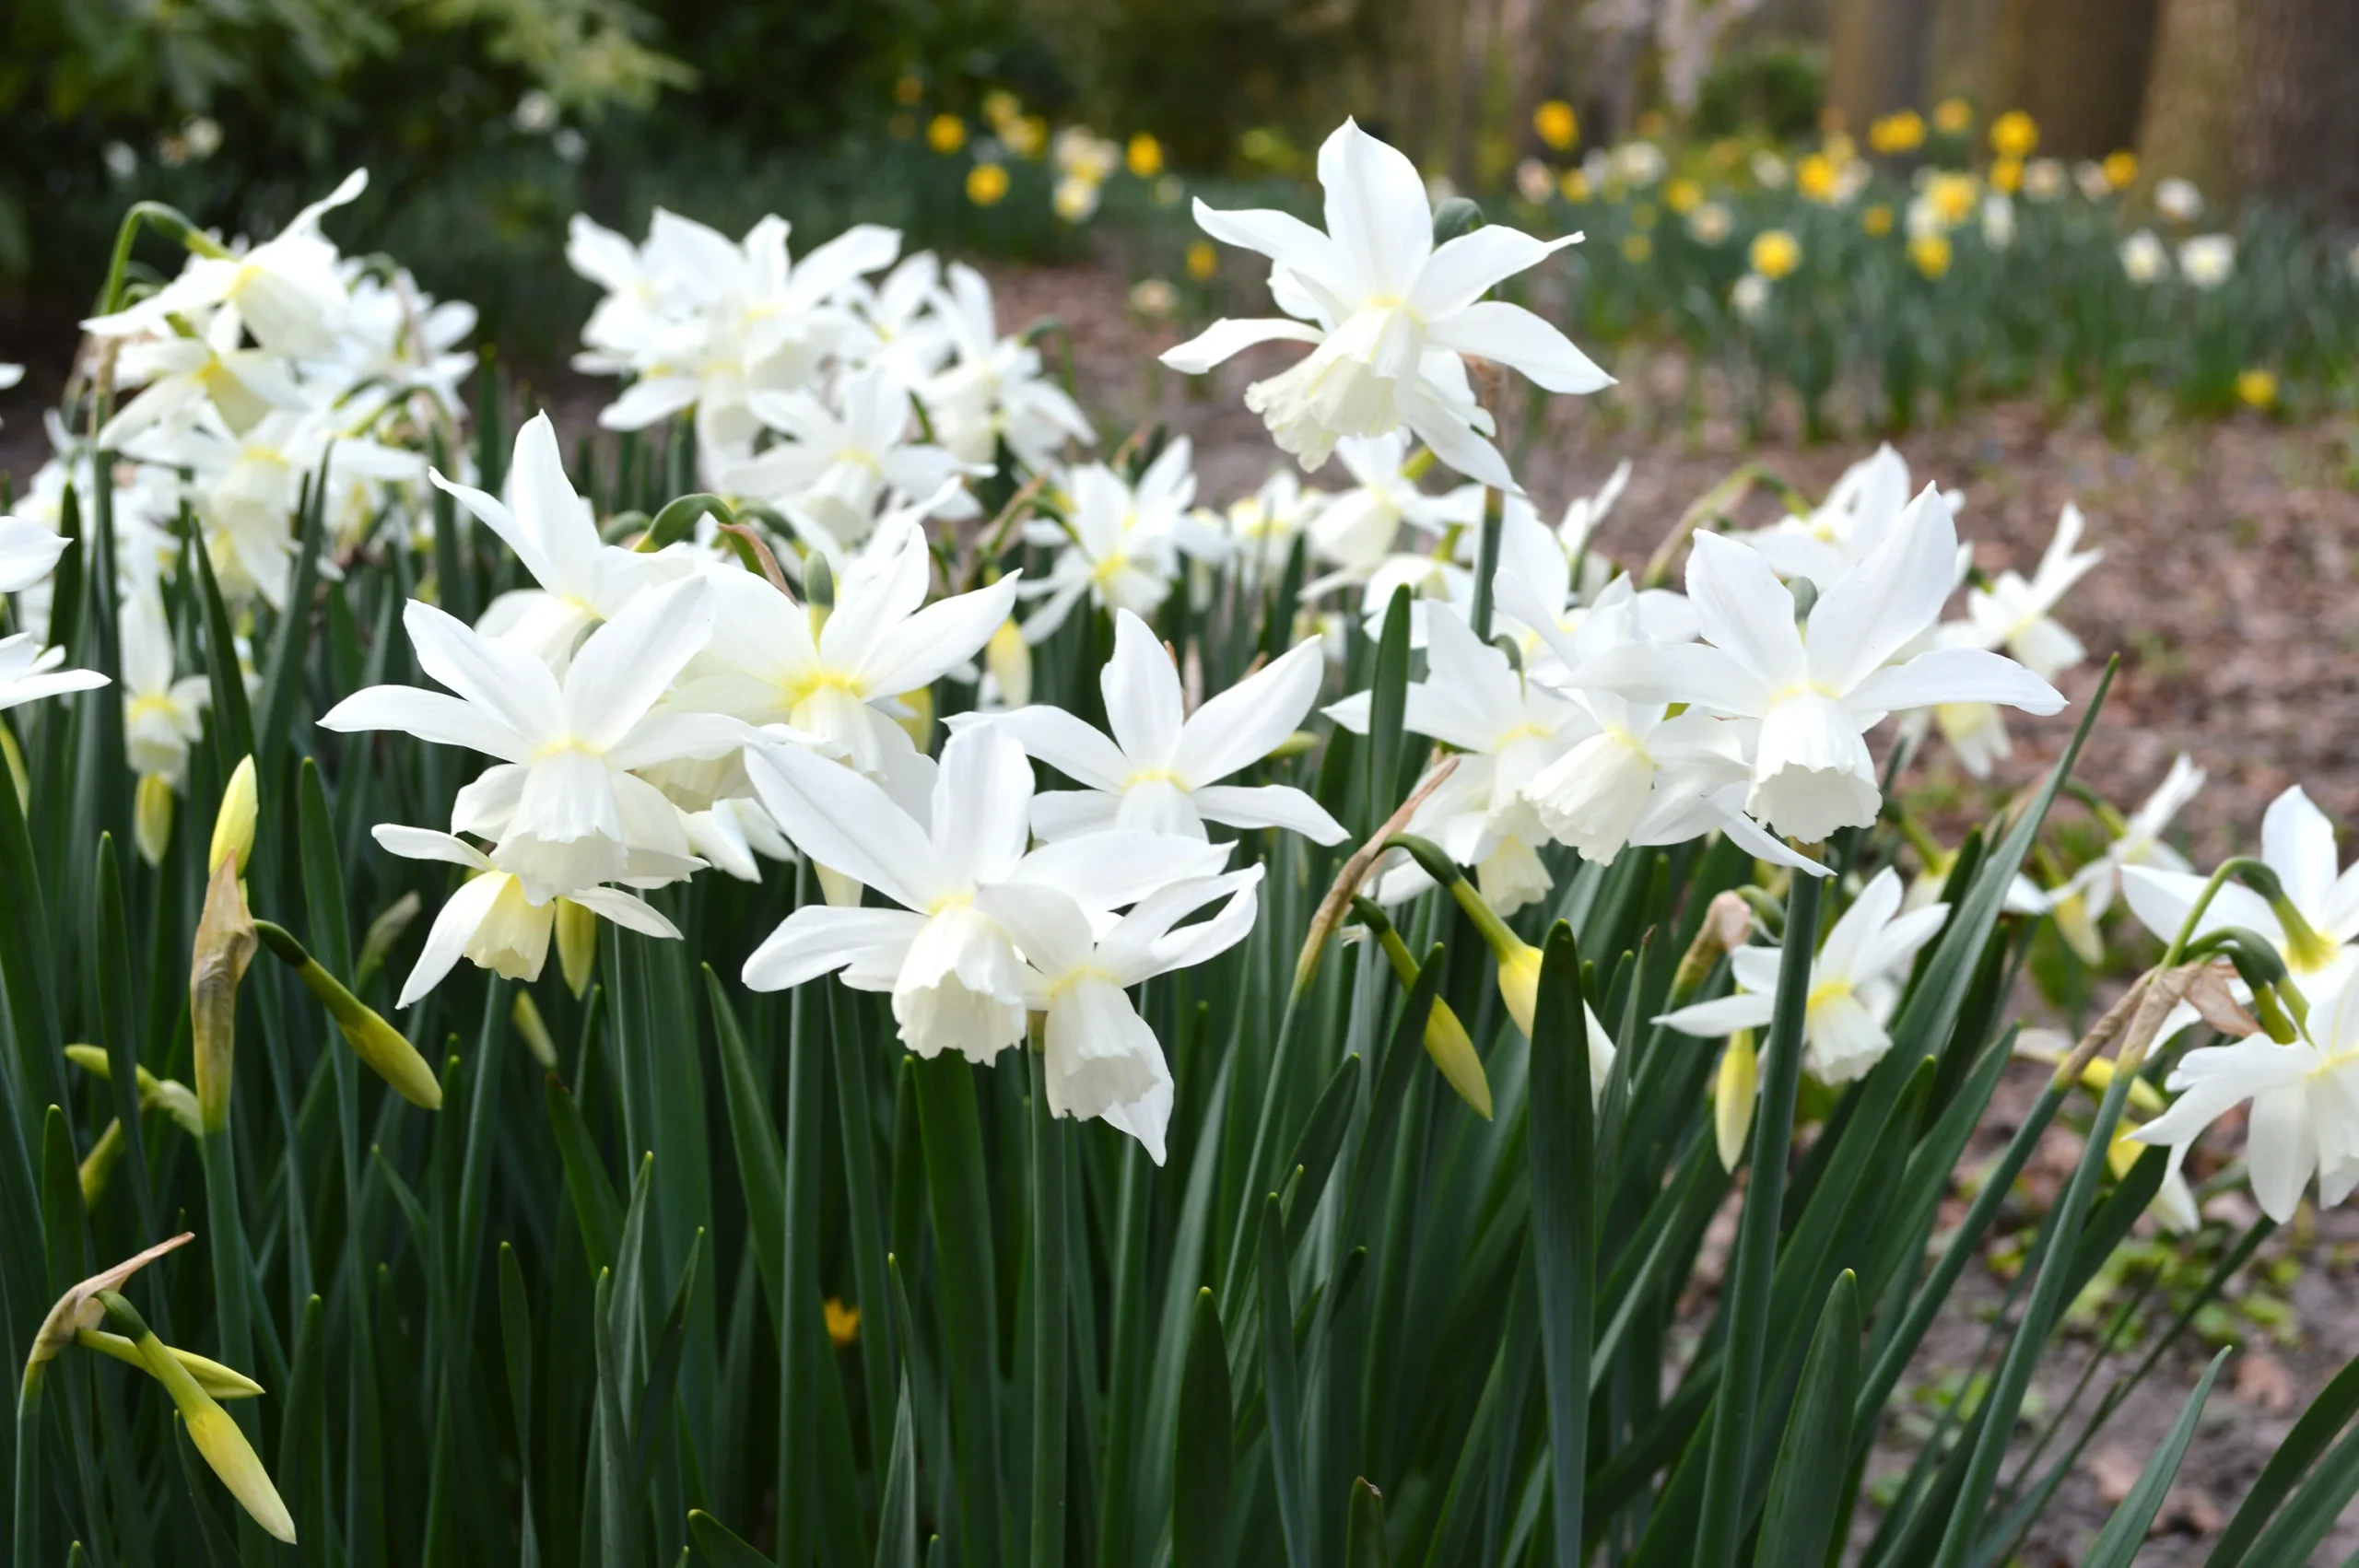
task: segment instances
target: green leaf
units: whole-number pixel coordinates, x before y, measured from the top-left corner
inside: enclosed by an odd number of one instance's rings
[[[1406,690],[1410,676],[1411,593],[1405,585],[1396,588],[1386,608],[1378,644],[1366,750],[1368,761],[1361,836],[1373,834],[1394,811],[1401,772]]]
[[[688,1515],[689,1532],[697,1552],[714,1568],[772,1568],[771,1561],[732,1532],[711,1515],[698,1509],[692,1509]]]
[[[663,1434],[668,1430],[685,1347],[687,1316],[694,1295],[705,1235],[700,1231],[691,1245],[664,1319],[654,1342],[630,1433],[629,1492],[635,1497],[644,1493]]]
[[[1696,1513],[1696,1568],[1731,1568],[1746,1520],[1743,1504],[1770,1330],[1770,1304],[1804,1040],[1803,1024],[1817,930],[1821,878],[1795,875],[1789,892],[1776,1001],[1755,1113],[1752,1162],[1722,1310],[1728,1330],[1719,1390],[1709,1432],[1703,1496]]]
[[[1847,1480],[1845,1465],[1831,1459],[1848,1453],[1860,1371],[1860,1321],[1856,1276],[1848,1270],[1838,1275],[1828,1293],[1802,1370],[1800,1387],[1780,1442],[1754,1562],[1760,1568],[1824,1562],[1842,1509],[1841,1499]]]
[[[1066,1209],[1067,1159],[1061,1121],[1049,1107],[1046,1052],[1026,1049],[1031,1071],[1032,1219],[1029,1241],[1032,1257],[1031,1305],[1033,1323],[1031,1374],[1033,1379],[1030,1545],[1031,1568],[1062,1568],[1067,1527],[1068,1466],[1066,1461],[1068,1336],[1066,1252],[1070,1234]]]
[[[1264,1199],[1260,1232],[1260,1334],[1271,1458],[1285,1553],[1292,1568],[1311,1568],[1314,1562],[1305,1484],[1299,1388],[1293,1330],[1293,1310],[1280,1203],[1274,1192]]]
[[[622,1208],[606,1174],[581,1111],[569,1091],[552,1073],[545,1081],[545,1098],[592,1276],[616,1267],[623,1223]]]
[[[1391,1556],[1386,1533],[1381,1495],[1365,1478],[1356,1478],[1352,1488],[1344,1562],[1347,1568],[1391,1568]]]
[[[69,1125],[61,1107],[52,1104],[45,1114],[42,1151],[41,1229],[47,1250],[50,1294],[57,1297],[91,1274],[86,1223],[77,1159]]]
[[[2204,1563],[2204,1568],[2239,1568],[2273,1514],[2310,1466],[2359,1411],[2359,1358],[2354,1358],[2319,1392],[2276,1448]]]
[[[534,1472],[532,1461],[534,1329],[524,1280],[513,1246],[502,1240],[499,1249],[499,1304],[503,1356],[511,1407],[514,1420],[520,1480],[522,1535],[525,1556],[538,1558],[532,1480]]]
[[[2231,1350],[2224,1348],[2214,1356],[2162,1445],[2154,1451],[2132,1489],[2113,1513],[2083,1562],[2082,1568],[2130,1568],[2179,1469],[2214,1382]],[[2271,1558],[2271,1562],[2294,1562],[2294,1558]]]
[[[918,1526],[916,1485],[915,1433],[909,1381],[906,1375],[900,1377],[888,1459],[879,1505],[878,1537],[874,1560],[874,1568],[918,1568]]]
[[[999,1450],[996,1391],[999,1335],[990,1197],[994,1188],[985,1164],[972,1070],[962,1057],[949,1054],[911,1061],[924,1153],[924,1176],[935,1242],[936,1271],[953,1433],[953,1457],[963,1530],[959,1539],[961,1562],[987,1564],[1000,1560]]]
[[[1228,1361],[1216,1302],[1210,1289],[1199,1289],[1191,1318],[1180,1387],[1173,1490],[1172,1568],[1213,1568],[1224,1561],[1233,1469],[1232,1434],[1233,1406]]]
[[[746,1210],[747,1237],[778,1321],[784,1303],[785,1240],[783,1155],[734,1011],[718,977],[709,964],[703,971],[721,1064],[725,1107],[737,1156],[739,1176]]]
[[[264,785],[264,803],[266,811],[274,804],[269,796],[278,778],[278,755],[288,740],[301,684],[324,527],[331,446],[316,474],[311,476],[299,519],[295,568],[263,673],[262,707],[257,721],[257,769]],[[348,975],[348,966],[334,972]]]
[[[194,567],[204,628],[212,705],[207,725],[213,731],[219,784],[224,784],[239,761],[254,751],[253,722],[229,614],[205,544],[193,540],[186,553]]]
[[[1285,1239],[1290,1257],[1318,1208],[1354,1116],[1365,1065],[1360,1055],[1347,1055],[1330,1077],[1284,1168],[1302,1173],[1287,1196]]]
[[[1586,1022],[1577,948],[1569,925],[1558,920],[1548,932],[1543,956],[1530,1057],[1529,1161],[1544,1390],[1548,1424],[1555,1562],[1558,1568],[1580,1568],[1595,1282],[1593,1120]]]

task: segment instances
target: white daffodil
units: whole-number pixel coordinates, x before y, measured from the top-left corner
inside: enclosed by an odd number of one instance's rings
[[[1297,367],[1248,389],[1247,405],[1263,416],[1278,445],[1316,471],[1344,436],[1382,436],[1405,425],[1460,473],[1503,489],[1516,488],[1506,462],[1487,439],[1496,424],[1471,393],[1461,354],[1519,369],[1549,392],[1589,393],[1612,382],[1555,327],[1520,306],[1481,298],[1495,284],[1532,267],[1579,235],[1549,242],[1498,226],[1485,226],[1436,247],[1432,209],[1424,182],[1408,158],[1346,120],[1323,144],[1318,159],[1328,229],[1324,233],[1285,214],[1268,210],[1221,212],[1196,202],[1196,221],[1213,237],[1271,257],[1273,296],[1292,319],[1224,320],[1161,357],[1182,373],[1200,374],[1254,344],[1283,340],[1316,345]]]
[[[879,552],[855,559],[837,583],[835,606],[821,619],[762,579],[742,572],[722,572],[710,580],[717,630],[704,655],[681,685],[675,702],[683,708],[729,714],[754,725],[785,724],[813,736],[869,777],[883,778],[890,758],[911,750],[909,738],[895,721],[902,694],[921,690],[975,656],[1007,618],[1019,588],[1020,574],[1012,573],[982,590],[924,605],[931,564],[924,536],[906,526],[892,537],[879,535]]]
[[[1159,1042],[1125,992],[1156,976],[1202,964],[1234,946],[1253,928],[1262,869],[1258,866],[1226,875],[1179,882],[1151,895],[1098,937],[1086,910],[1067,895],[1043,883],[1003,883],[980,892],[976,902],[1014,938],[1025,959],[1024,989],[1027,1008],[1044,1014],[1042,1043],[1049,1108],[1057,1117],[1102,1119],[1137,1140],[1159,1166],[1166,1162],[1165,1136],[1173,1103],[1173,1082]],[[1179,921],[1223,897],[1227,902],[1209,919],[1174,930]]]
[[[859,278],[847,286],[842,296],[854,323],[839,349],[849,363],[884,365],[907,386],[921,385],[937,370],[953,347],[950,330],[933,309],[941,289],[942,265],[934,253],[923,252],[906,256],[875,286]]]
[[[407,1008],[440,983],[462,957],[512,980],[537,980],[545,962],[557,911],[557,898],[531,899],[521,879],[499,869],[486,853],[453,835],[394,825],[378,825],[371,835],[382,848],[406,859],[449,862],[476,872],[446,900],[397,999],[397,1007]],[[668,919],[640,898],[613,888],[591,885],[571,889],[564,898],[629,930],[660,938],[678,939],[680,933]]]
[[[1297,831],[1324,845],[1342,841],[1346,831],[1309,796],[1293,786],[1226,786],[1219,781],[1269,755],[1298,727],[1315,699],[1325,670],[1319,643],[1307,642],[1185,715],[1179,671],[1145,623],[1127,611],[1116,611],[1116,649],[1100,675],[1110,737],[1061,708],[1038,705],[994,716],[986,721],[1014,736],[1028,754],[1086,786],[1082,790],[1044,792],[1033,799],[1033,826],[1042,839],[1052,842],[1113,827],[1144,829],[1203,839],[1206,820],[1244,828],[1274,827]]]
[[[843,377],[835,388],[833,408],[807,390],[754,392],[748,405],[763,425],[790,438],[723,470],[723,484],[734,493],[758,497],[784,510],[801,512],[843,544],[858,544],[874,524],[878,503],[889,495],[906,498],[930,497],[950,486],[935,514],[955,521],[977,515],[972,496],[951,483],[963,474],[989,472],[987,465],[965,464],[941,447],[908,441],[912,408],[907,388],[893,370],[876,365]]]
[[[949,334],[955,354],[947,366],[918,390],[931,414],[937,437],[961,462],[991,462],[1002,440],[1027,471],[1039,474],[1050,468],[1068,441],[1090,446],[1096,437],[1081,410],[1064,391],[1044,376],[1040,352],[1017,339],[998,335],[990,286],[975,269],[956,262],[947,268],[947,290],[935,298],[935,314]]]
[[[1331,496],[1309,527],[1311,554],[1335,569],[1305,588],[1306,594],[1318,594],[1342,583],[1365,582],[1391,554],[1404,522],[1439,535],[1450,523],[1471,521],[1441,498],[1425,494],[1408,473],[1411,441],[1407,435],[1397,431],[1374,438],[1340,439],[1334,449],[1356,485]]]
[[[1903,889],[1898,873],[1888,867],[1871,882],[1828,932],[1812,964],[1805,1015],[1806,1063],[1813,1075],[1830,1085],[1861,1078],[1886,1053],[1892,1043],[1885,1026],[1899,995],[1899,985],[1917,952],[1938,933],[1948,917],[1948,906],[1938,903],[1901,914]],[[1655,1021],[1694,1036],[1710,1038],[1769,1025],[1776,1010],[1780,949],[1755,945],[1737,948],[1729,955],[1739,993],[1677,1010]]]
[[[458,793],[452,828],[496,842],[493,862],[519,878],[528,897],[540,902],[603,883],[663,881],[687,874],[696,867],[676,806],[632,771],[676,759],[721,755],[742,745],[748,734],[743,722],[719,714],[653,711],[684,665],[703,647],[715,619],[710,592],[703,579],[690,579],[650,591],[589,635],[559,683],[545,663],[514,645],[482,637],[430,604],[410,601],[404,619],[420,668],[457,696],[388,685],[356,692],[318,721],[332,731],[401,730],[430,742],[469,747],[500,761]]]
[[[790,746],[750,749],[745,760],[761,802],[801,852],[882,893],[900,909],[801,907],[745,962],[744,982],[757,990],[782,989],[839,969],[854,989],[889,991],[901,1041],[922,1057],[955,1049],[980,1063],[1023,1037],[1027,1005],[1023,963],[1014,938],[986,912],[989,890],[1010,883],[1046,884],[1100,914],[1134,903],[1167,883],[1216,873],[1226,849],[1148,833],[1113,831],[1027,851],[1032,766],[1014,739],[985,724],[949,737],[922,823],[884,789],[853,771]]]
[[[350,310],[332,371],[341,392],[370,384],[425,393],[452,419],[462,417],[467,405],[462,387],[479,363],[477,355],[460,346],[475,331],[479,317],[475,306],[460,300],[438,300],[420,288],[407,269],[395,269],[388,277],[357,270],[349,279]]]
[[[135,594],[123,604],[120,616],[125,758],[135,775],[160,778],[175,792],[183,787],[190,751],[203,732],[204,716],[210,700],[210,682],[205,674],[194,674],[175,679],[175,646],[160,597],[151,592]]]
[[[432,482],[453,497],[511,548],[538,586],[502,593],[486,608],[475,629],[482,635],[513,644],[555,667],[561,668],[584,630],[613,618],[640,592],[658,582],[676,579],[690,568],[685,554],[641,554],[603,543],[590,504],[576,492],[565,471],[553,426],[544,411],[521,426],[513,445],[505,501],[433,472]]]
[[[2084,646],[2053,619],[2052,612],[2066,591],[2102,558],[2102,550],[2075,551],[2084,522],[2078,508],[2066,504],[2055,535],[2031,579],[2009,568],[1986,588],[1969,587],[1966,595],[1967,620],[1940,628],[1936,635],[1946,644],[2003,650],[2048,682],[2085,660]],[[1988,778],[1997,760],[2012,755],[2012,743],[2001,709],[1989,703],[1944,704],[1934,710],[1934,718],[1969,775]]]
[[[1705,645],[1630,642],[1607,651],[1578,673],[1580,685],[1647,702],[1679,702],[1757,724],[1746,811],[1778,833],[1806,841],[1819,841],[1839,827],[1872,825],[1881,803],[1879,781],[1864,736],[1892,711],[1951,702],[1997,702],[2043,715],[2060,710],[2064,700],[2051,686],[2005,657],[1978,648],[1935,648],[1897,665],[1887,663],[1934,624],[1954,581],[1955,535],[1947,503],[1929,486],[1884,542],[1823,591],[1804,624],[1797,624],[1793,602],[1760,553],[1708,532],[1696,538],[1686,577],[1687,595],[1699,618]]]
[[[2296,784],[2277,796],[2263,815],[2260,858],[2280,882],[2284,913],[2257,892],[2231,879],[2218,888],[2192,933],[2199,937],[2226,927],[2245,927],[2272,942],[2303,992],[2315,996],[2339,988],[2359,966],[2359,950],[2350,945],[2359,935],[2359,864],[2341,870],[2334,826]],[[2188,872],[2135,864],[2123,866],[2120,874],[2126,900],[2142,923],[2166,943],[2176,940],[2208,879]],[[2166,1022],[2157,1038],[2165,1038],[2195,1015],[2182,1007]]]
[[[63,647],[41,648],[29,633],[19,633],[0,639],[0,711],[46,697],[106,685],[109,678],[99,672],[60,669],[66,655]]]
[[[578,221],[569,252],[578,267],[595,266],[597,282],[624,281],[626,302],[610,315],[594,315],[583,339],[593,352],[584,368],[630,371],[639,378],[598,416],[606,429],[642,429],[694,407],[699,439],[709,450],[733,450],[751,440],[758,428],[747,402],[756,390],[789,390],[810,381],[850,328],[850,317],[837,301],[856,278],[891,264],[898,253],[898,233],[874,225],[858,224],[793,263],[789,259],[789,224],[772,215],[757,221],[738,244],[704,226],[658,209],[637,276],[624,273],[611,245]]]
[[[1044,601],[1023,624],[1026,640],[1038,644],[1054,634],[1086,595],[1098,608],[1152,614],[1169,592],[1183,545],[1192,554],[1215,553],[1222,545],[1218,534],[1189,515],[1196,489],[1190,441],[1183,437],[1171,441],[1141,475],[1135,488],[1101,463],[1068,470],[1065,486],[1071,504],[1063,525],[1044,519],[1027,525],[1026,538],[1034,544],[1061,548],[1048,576],[1024,588],[1023,596]]]
[[[1639,591],[1603,556],[1586,549],[1587,527],[1579,525],[1580,500],[1574,503],[1564,524],[1552,533],[1520,497],[1508,497],[1502,520],[1499,570],[1494,586],[1503,630],[1522,629],[1521,644],[1527,670],[1545,684],[1557,685],[1565,672],[1560,650],[1596,611],[1626,603],[1631,634],[1656,641],[1686,642],[1697,636],[1697,616],[1681,593],[1657,589]]]
[[[65,536],[34,521],[12,516],[0,516],[0,593],[18,593],[47,579],[68,544]]]
[[[1881,544],[1900,521],[1913,497],[1907,462],[1886,442],[1869,457],[1848,466],[1820,505],[1806,514],[1783,518],[1770,526],[1733,536],[1761,552],[1781,579],[1807,579],[1824,588]]]
[[[1226,512],[1230,557],[1245,585],[1253,589],[1283,573],[1296,544],[1321,515],[1331,497],[1323,491],[1304,486],[1296,469],[1283,468],[1273,471],[1258,490],[1231,503]]]
[[[1404,693],[1403,729],[1457,748],[1462,755],[1450,777],[1418,806],[1405,831],[1433,841],[1458,864],[1475,868],[1477,886],[1485,901],[1504,916],[1543,895],[1553,883],[1536,851],[1550,835],[1523,792],[1532,777],[1588,730],[1589,718],[1571,703],[1525,681],[1499,649],[1479,640],[1455,609],[1437,603],[1428,622],[1428,675]],[[1378,899],[1391,904],[1421,892],[1431,883],[1414,861],[1402,855],[1378,882]],[[1346,728],[1364,734],[1369,726],[1372,694],[1362,692],[1325,710]]]
[[[2070,881],[2069,889],[2082,897],[2086,917],[2092,922],[2103,918],[2123,887],[2123,873],[2130,867],[2145,867],[2166,873],[2187,873],[2191,868],[2182,854],[2162,837],[2176,817],[2203,787],[2207,775],[2183,752],[2175,760],[2163,781],[2130,817],[2098,859],[2083,867]]]
[[[240,254],[191,255],[180,275],[155,293],[121,312],[84,322],[84,329],[101,338],[171,333],[171,318],[201,319],[221,305],[234,308],[248,332],[266,351],[293,359],[332,353],[349,299],[337,268],[337,250],[319,230],[325,213],[357,199],[368,183],[365,170],[355,170],[325,198],[304,208],[277,236]]]
[[[200,331],[185,335],[171,333],[128,341],[116,356],[117,385],[143,389],[111,417],[97,438],[102,450],[117,451],[144,430],[190,418],[200,405],[209,404],[233,434],[243,434],[273,408],[301,408],[307,400],[288,359],[271,349],[241,347],[244,323],[233,306],[216,309]]]
[[[2137,1141],[2169,1148],[2174,1176],[2187,1150],[2205,1128],[2237,1104],[2251,1101],[2245,1155],[2254,1196],[2267,1214],[2281,1224],[2290,1222],[2314,1176],[2322,1207],[2339,1205],[2359,1183],[2359,989],[2345,978],[2313,1000],[2306,1033],[2284,1046],[2259,1033],[2224,1046],[2191,1050],[2173,1071],[2165,1084],[2179,1096],[2164,1113],[2131,1134]]]

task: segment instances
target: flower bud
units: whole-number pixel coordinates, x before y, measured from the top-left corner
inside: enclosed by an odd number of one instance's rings
[[[297,1535],[287,1507],[244,1433],[191,1373],[158,1338],[125,1299],[111,1289],[100,1293],[108,1314],[136,1347],[147,1371],[164,1386],[179,1412],[193,1445],[243,1508],[275,1539],[292,1546]]]
[[[208,875],[226,860],[234,859],[239,875],[243,876],[252,848],[258,813],[258,795],[255,765],[250,754],[240,761],[228,781],[215,820],[207,863]]]
[[[296,969],[298,977],[329,1012],[346,1040],[360,1059],[408,1101],[428,1110],[440,1110],[442,1089],[431,1068],[407,1039],[327,972],[284,928],[266,921],[256,923],[255,931],[276,955]]]
[[[593,974],[598,944],[596,916],[591,909],[562,897],[556,900],[555,932],[563,977],[569,991],[578,999],[586,995]]]
[[[1010,708],[1029,705],[1033,680],[1033,658],[1030,645],[1026,641],[1015,620],[1012,615],[992,633],[984,649],[984,666],[994,681],[1001,702]]]
[[[365,935],[355,966],[355,989],[365,989],[369,979],[421,910],[422,901],[415,891],[405,894],[373,920]]]
[[[1423,1044],[1438,1070],[1464,1102],[1485,1120],[1493,1119],[1493,1101],[1484,1065],[1462,1022],[1438,995],[1433,999],[1424,1030]],[[1374,931],[1392,969],[1404,988],[1414,988],[1421,968],[1396,930],[1375,904],[1363,898],[1354,900],[1364,922]]]
[[[557,1057],[552,1037],[528,989],[518,988],[510,1012],[511,1024],[538,1065],[546,1072],[557,1070]]]
[[[77,1175],[85,1209],[93,1208],[102,1196],[114,1167],[119,1162],[125,1146],[120,1119],[110,1119],[105,1129],[80,1163]]]
[[[170,846],[176,802],[170,781],[160,774],[142,774],[138,779],[135,795],[135,845],[142,859],[152,867],[159,866]]]
[[[256,948],[256,935],[232,859],[222,860],[213,872],[194,947],[190,982],[190,997],[194,1085],[203,1131],[209,1134],[227,1127],[234,1057],[237,991]]]
[[[1743,1155],[1758,1087],[1758,1060],[1751,1029],[1740,1029],[1731,1036],[1716,1076],[1714,1111],[1718,1153],[1724,1169],[1733,1172]]]
[[[39,1366],[61,1353],[82,1328],[95,1328],[105,1316],[105,1308],[97,1299],[100,1292],[116,1289],[144,1266],[194,1239],[194,1232],[184,1232],[75,1285],[57,1300],[37,1332],[28,1362],[28,1378]]]
[[[1743,898],[1734,891],[1723,891],[1713,897],[1693,942],[1675,970],[1669,994],[1672,999],[1684,999],[1701,988],[1723,955],[1744,943],[1750,930],[1751,909]]]
[[[899,694],[897,700],[908,712],[896,717],[896,722],[910,737],[916,749],[921,754],[931,752],[935,709],[932,686],[925,686]]]
[[[167,1351],[195,1380],[200,1387],[216,1399],[234,1399],[262,1397],[266,1391],[258,1382],[233,1369],[182,1348],[167,1346]],[[76,1334],[75,1342],[80,1347],[145,1370],[146,1360],[133,1340],[101,1329],[83,1329]]]

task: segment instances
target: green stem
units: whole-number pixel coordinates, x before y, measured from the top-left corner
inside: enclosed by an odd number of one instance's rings
[[[20,1386],[17,1420],[13,1507],[12,1562],[30,1564],[40,1559],[37,1541],[39,1427],[45,1374],[42,1363],[28,1363]]]
[[[1062,1568],[1067,1524],[1066,1405],[1067,1401],[1066,1163],[1063,1130],[1048,1105],[1045,1052],[1037,1047],[1027,1053],[1032,1065],[1033,1223],[1033,1433],[1030,1561],[1033,1568]]]
[[[1752,1448],[1766,1352],[1771,1293],[1801,1071],[1810,967],[1814,954],[1820,879],[1798,875],[1791,879],[1776,1006],[1756,1113],[1753,1162],[1732,1261],[1726,1315],[1728,1330],[1723,1374],[1710,1433],[1696,1562],[1698,1568],[1733,1568],[1743,1527],[1746,1457]]]
[[[2273,883],[2273,876],[2262,861],[2248,857],[2233,857],[2220,865],[2208,880],[2191,907],[2158,966],[2165,970],[2177,966],[2182,960],[2185,949],[2197,934],[2199,925],[2217,894],[2230,877],[2247,873],[2257,868],[2269,876]]]
[[[1504,494],[1496,487],[1485,487],[1481,536],[1479,540],[1472,626],[1477,638],[1487,642],[1492,633],[1495,578],[1497,572],[1503,526]]]

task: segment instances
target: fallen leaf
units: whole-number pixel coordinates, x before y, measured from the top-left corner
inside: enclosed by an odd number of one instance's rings
[[[2282,1362],[2264,1351],[2249,1350],[2237,1363],[2233,1387],[2235,1398],[2271,1415],[2289,1413],[2296,1402],[2296,1390],[2292,1375]]]
[[[2142,1469],[2142,1460],[2119,1444],[2110,1444],[2091,1456],[2085,1466],[2096,1488],[2100,1501],[2109,1509],[2118,1506],[2132,1491]]]

